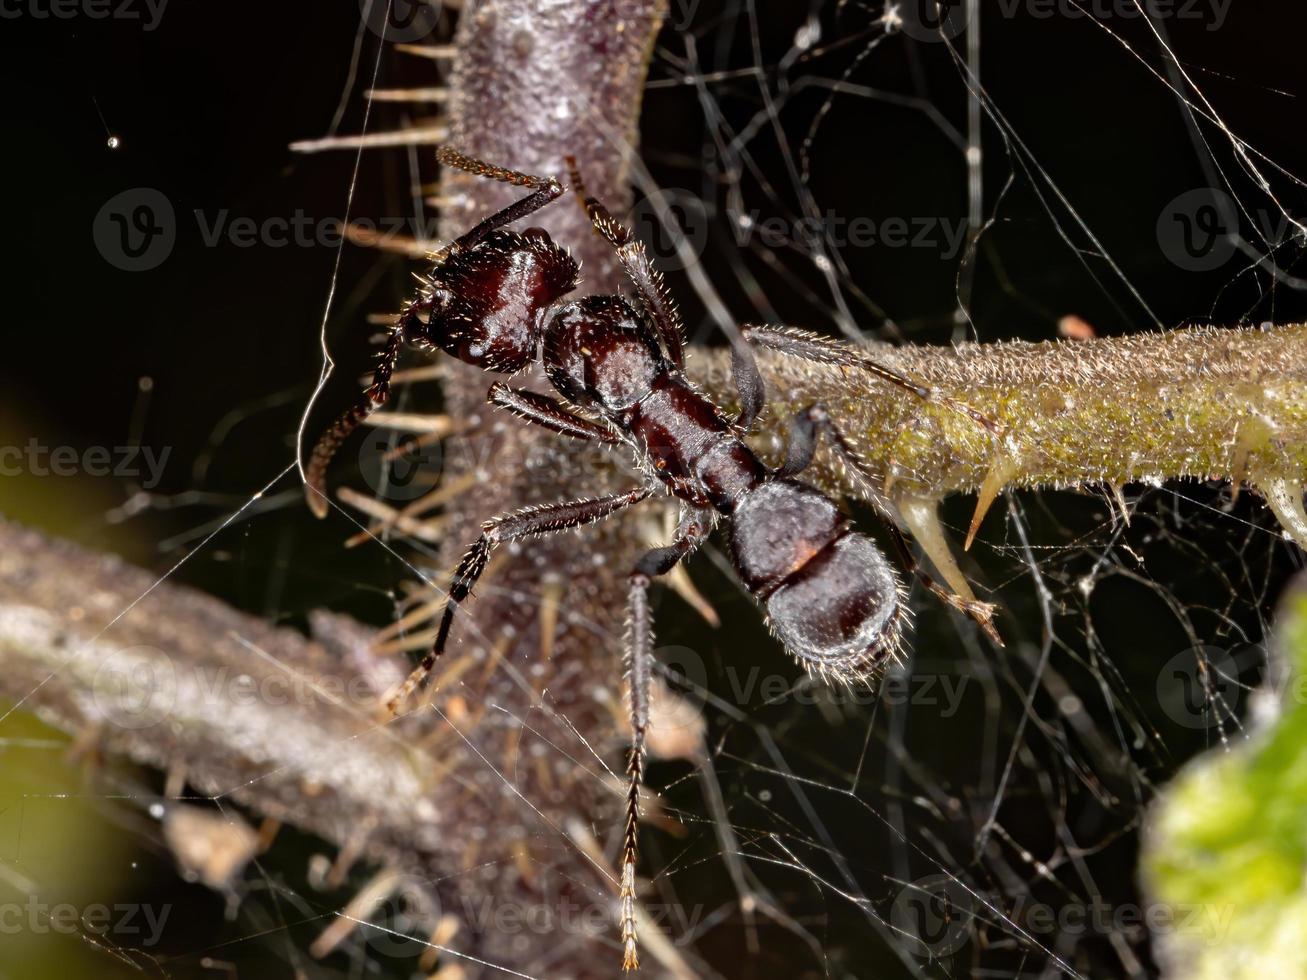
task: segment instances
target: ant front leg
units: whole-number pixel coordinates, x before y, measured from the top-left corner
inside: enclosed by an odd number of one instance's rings
[[[894,508],[880,490],[880,480],[857,451],[852,447],[822,405],[817,403],[797,413],[790,428],[785,461],[776,473],[783,477],[795,476],[808,468],[814,457],[820,435],[825,434],[842,463],[857,476],[864,486],[867,497],[883,518],[904,566],[933,594],[948,605],[971,617],[992,641],[1001,648],[1004,644],[993,623],[994,605],[956,594],[937,583],[921,566],[913,555],[905,537],[897,522]]]
[[[493,231],[541,209],[562,195],[563,189],[561,182],[555,177],[535,176],[495,166],[464,154],[446,145],[437,152],[437,159],[440,164],[462,170],[475,175],[517,186],[533,188],[531,193],[486,218],[473,228],[432,255],[433,264],[438,265],[449,255],[472,248]]]
[[[646,733],[649,719],[649,694],[654,636],[648,594],[652,579],[665,574],[698,548],[711,530],[715,519],[712,511],[695,509],[687,512],[682,519],[674,542],[669,546],[648,551],[637,563],[629,578],[625,664],[627,676],[632,743],[628,759],[626,813],[620,880],[620,913],[624,953],[623,970],[638,969],[635,905],[635,871],[638,854],[639,791],[642,783]]]
[[[571,184],[597,233],[607,240],[616,250],[619,261],[637,290],[641,300],[652,319],[669,357],[678,369],[684,368],[684,347],[683,332],[679,312],[669,296],[662,275],[650,263],[643,243],[631,235],[630,231],[617,221],[602,203],[587,194],[575,157],[569,156],[565,160],[569,168]]]
[[[306,501],[312,513],[321,520],[329,512],[325,484],[328,467],[339,448],[360,424],[389,399],[391,377],[404,343],[413,343],[420,338],[422,323],[430,309],[431,299],[424,297],[408,305],[398,317],[382,351],[370,385],[356,405],[343,414],[319,439],[312,452],[304,474],[304,485]]]
[[[447,602],[433,647],[387,703],[387,712],[393,715],[410,695],[422,684],[444,651],[457,608],[468,596],[487,566],[491,552],[500,543],[530,536],[554,533],[598,522],[646,499],[653,491],[647,487],[641,487],[634,490],[602,497],[528,507],[487,520],[482,525],[482,533],[464,555],[455,573],[447,595]]]
[[[522,388],[511,387],[501,382],[497,382],[489,389],[487,399],[489,403],[505,409],[526,422],[540,426],[553,432],[584,441],[595,441],[608,445],[615,445],[621,441],[615,433],[601,424],[582,417],[569,410],[565,404],[552,396]]]

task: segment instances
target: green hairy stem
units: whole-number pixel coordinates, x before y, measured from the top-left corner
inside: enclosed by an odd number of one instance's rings
[[[768,409],[758,427],[763,450],[779,448],[792,413],[821,401],[854,446],[884,479],[884,488],[895,501],[936,501],[954,492],[979,492],[978,516],[1002,489],[1160,482],[1175,478],[1221,479],[1252,487],[1265,497],[1288,533],[1307,548],[1307,518],[1303,514],[1302,487],[1307,475],[1307,324],[1268,328],[1218,329],[1205,327],[1085,341],[976,343],[947,348],[877,346],[871,353],[884,364],[935,389],[939,396],[925,401],[855,369],[810,362],[767,351],[759,352],[759,364],[768,386]],[[696,381],[728,404],[736,400],[725,351],[699,351],[689,368]],[[817,483],[848,496],[866,496],[854,477],[823,452],[813,475]],[[996,434],[959,409],[959,404],[980,412],[1000,428]]]

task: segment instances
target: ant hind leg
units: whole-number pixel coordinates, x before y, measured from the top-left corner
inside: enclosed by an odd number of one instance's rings
[[[447,596],[447,601],[433,646],[420,663],[387,701],[387,714],[394,715],[407,699],[424,681],[445,649],[455,614],[459,606],[468,596],[487,566],[491,552],[500,543],[528,536],[549,534],[598,522],[646,499],[653,491],[647,487],[640,487],[631,491],[594,498],[528,507],[490,519],[482,524],[482,533],[466,552],[454,574]]]
[[[624,829],[620,879],[620,916],[624,951],[623,970],[638,969],[635,904],[635,871],[638,854],[639,791],[642,784],[646,734],[649,721],[649,692],[653,659],[653,631],[648,592],[653,578],[666,574],[700,545],[712,527],[713,517],[710,511],[687,511],[671,545],[649,551],[637,563],[629,578],[625,659],[632,739],[627,768],[626,820]]]

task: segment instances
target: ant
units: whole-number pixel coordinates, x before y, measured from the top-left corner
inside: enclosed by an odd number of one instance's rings
[[[514,375],[541,359],[555,396],[495,382],[487,400],[524,420],[568,437],[632,449],[646,475],[645,484],[623,493],[525,508],[491,518],[456,568],[434,646],[387,703],[392,715],[423,682],[446,647],[455,613],[487,566],[492,549],[505,541],[563,531],[604,520],[652,496],[659,485],[682,504],[675,540],[640,557],[629,574],[625,660],[632,731],[619,894],[625,970],[639,966],[634,923],[637,832],[654,640],[648,594],[651,582],[691,555],[719,523],[724,524],[740,582],[764,605],[769,627],[789,652],[812,674],[847,682],[864,680],[896,653],[906,611],[906,591],[894,568],[871,538],[855,530],[833,499],[796,478],[812,461],[821,434],[870,488],[904,562],[934,594],[976,619],[993,639],[992,606],[950,594],[917,568],[872,475],[819,403],[794,417],[782,466],[769,469],[741,439],[761,412],[765,388],[748,343],[813,361],[859,369],[925,400],[941,400],[992,429],[986,417],[824,337],[791,328],[745,326],[733,344],[732,371],[742,409],[734,420],[686,379],[680,316],[641,244],[585,189],[574,158],[566,157],[571,184],[597,232],[612,245],[639,298],[635,304],[621,295],[591,295],[561,303],[579,283],[579,264],[540,227],[514,233],[504,227],[548,205],[565,193],[561,180],[499,168],[446,147],[438,152],[439,163],[530,190],[437,252],[419,295],[400,312],[363,399],[325,432],[313,451],[306,473],[306,501],[320,518],[326,514],[325,475],[335,451],[357,426],[388,398],[392,373],[403,344],[448,354],[488,371]]]

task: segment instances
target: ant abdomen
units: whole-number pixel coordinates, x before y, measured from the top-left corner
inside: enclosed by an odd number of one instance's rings
[[[747,493],[736,508],[730,530],[732,556],[743,584],[765,604],[770,628],[793,656],[811,671],[847,680],[861,677],[891,654],[897,643],[904,610],[899,579],[874,541],[854,530],[834,502],[815,489],[792,479],[768,481]]]
[[[866,536],[852,530],[828,545],[782,584],[766,602],[769,626],[789,652],[810,671],[835,680],[851,681],[869,679],[870,673],[895,653],[905,613],[901,584],[894,570],[876,544]]]

